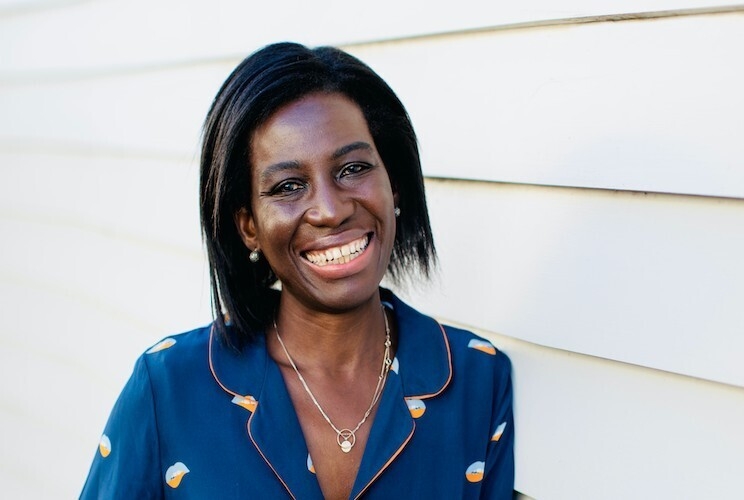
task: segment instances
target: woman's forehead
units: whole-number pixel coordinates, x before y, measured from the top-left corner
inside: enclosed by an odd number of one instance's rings
[[[370,149],[374,153],[374,143],[365,118],[359,106],[343,94],[337,93],[313,93],[283,106],[274,113],[259,127],[252,133],[250,155],[252,164],[258,167],[281,162],[328,159],[341,156],[352,150]]]

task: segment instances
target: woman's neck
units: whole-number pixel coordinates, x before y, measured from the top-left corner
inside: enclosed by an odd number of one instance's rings
[[[278,332],[297,366],[303,372],[313,372],[329,375],[344,375],[364,367],[373,360],[377,361],[384,347],[385,337],[385,315],[378,293],[370,300],[356,308],[344,312],[334,313],[312,311],[289,298],[282,297],[276,319]],[[277,331],[272,328],[268,331],[268,344],[271,355],[281,365],[287,365],[288,361],[276,338]]]

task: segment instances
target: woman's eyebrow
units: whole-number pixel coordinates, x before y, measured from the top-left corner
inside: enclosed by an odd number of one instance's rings
[[[337,159],[353,151],[360,150],[366,150],[370,151],[373,149],[371,145],[363,141],[357,141],[341,147],[334,152],[331,157],[333,159]]]
[[[267,166],[260,174],[260,181],[266,181],[274,175],[279,172],[287,170],[295,170],[300,168],[299,162],[295,161],[284,161]]]
[[[275,163],[268,166],[260,173],[260,181],[265,181],[269,179],[277,173],[287,170],[296,170],[300,168],[300,162],[292,160]],[[374,150],[369,143],[362,141],[357,141],[341,147],[334,151],[331,156],[332,159],[337,159],[353,151],[361,150],[370,151]]]

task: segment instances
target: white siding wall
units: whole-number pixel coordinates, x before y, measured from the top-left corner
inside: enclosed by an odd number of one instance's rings
[[[217,88],[241,57],[263,44],[287,38],[310,44],[341,44],[379,70],[406,103],[419,133],[431,210],[441,261],[439,277],[430,285],[406,294],[420,309],[487,334],[513,358],[516,395],[518,490],[536,499],[744,498],[744,213],[744,7],[701,0],[475,2],[379,2],[362,4],[288,1],[256,7],[254,2],[0,0],[0,376],[0,496],[11,498],[73,498],[79,491],[105,419],[139,352],[160,337],[210,321],[209,295],[197,221],[198,142],[201,123]]]

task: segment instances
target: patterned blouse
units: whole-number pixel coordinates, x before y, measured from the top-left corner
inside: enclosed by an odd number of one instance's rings
[[[263,337],[239,352],[225,346],[213,336],[210,326],[166,338],[147,350],[137,361],[133,373],[112,410],[80,498],[180,498],[201,499],[212,498],[323,499],[311,458],[280,370],[268,354]],[[384,289],[385,305],[393,310],[398,324],[398,348],[372,426],[350,498],[511,499],[514,479],[512,399],[509,358],[487,341],[467,331],[443,325],[408,306]]]

